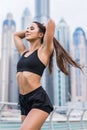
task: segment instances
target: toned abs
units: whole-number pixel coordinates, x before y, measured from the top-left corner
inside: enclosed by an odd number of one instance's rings
[[[18,72],[17,75],[16,75],[19,88],[20,93],[23,94],[23,95],[28,93],[37,88],[41,86],[40,79],[42,78],[40,76],[31,72],[24,71],[22,72]]]

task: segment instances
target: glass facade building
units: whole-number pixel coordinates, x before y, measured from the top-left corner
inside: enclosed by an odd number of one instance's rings
[[[59,106],[64,105],[65,105],[67,101],[69,101],[70,98],[69,95],[71,92],[70,93],[70,88],[69,77],[67,76],[59,70],[59,67],[57,70],[58,75],[57,79],[58,77],[58,98],[59,100],[57,105],[61,105]],[[68,50],[69,52],[69,44],[70,40],[69,42],[70,39],[69,34],[70,36],[69,31],[69,27],[65,20],[63,19],[61,19],[58,24],[56,28],[56,37],[57,39],[67,52]]]
[[[86,94],[87,90],[87,81],[86,79],[87,75],[85,72],[84,75],[81,71],[81,70],[75,68],[71,68],[71,80],[72,96],[72,101],[86,101],[87,99],[87,92]],[[73,44],[71,48],[71,50],[72,54],[76,61],[82,65],[86,65],[86,36],[84,31],[81,27],[77,27],[79,28],[76,28],[73,34]]]
[[[9,101],[14,102],[18,101],[18,90],[16,78],[16,66],[18,58],[18,54],[15,47],[13,39],[13,33],[15,32],[16,28],[16,24],[12,17],[12,15],[13,14],[9,13],[8,12],[7,17],[3,22],[2,33],[2,47],[1,51],[2,49],[1,56],[2,54],[1,59],[1,80],[0,78],[1,82],[0,80],[1,93],[2,91],[1,96],[1,101]],[[15,61],[14,59],[15,57]]]

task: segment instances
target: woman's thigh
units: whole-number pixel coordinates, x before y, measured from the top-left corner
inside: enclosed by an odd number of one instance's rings
[[[41,126],[42,126],[46,119],[49,115],[50,114],[46,112],[39,109],[34,108],[36,109],[33,108],[28,114],[23,123],[20,129],[21,130],[40,130]]]

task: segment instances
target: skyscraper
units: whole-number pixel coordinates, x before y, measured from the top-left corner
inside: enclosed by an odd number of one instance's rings
[[[50,4],[49,0],[35,0],[35,18],[34,19],[42,23],[46,23],[49,18],[50,12],[49,4]]]
[[[18,58],[18,54],[15,48],[15,46],[13,40],[13,33],[15,32],[16,26],[15,22],[12,17],[12,14],[10,13],[8,13],[6,18],[3,22],[2,33],[2,47],[1,51],[2,49],[1,56],[1,80],[0,84],[1,82],[0,88],[1,86],[1,101],[7,101],[16,102],[18,99],[18,95],[16,76],[16,65]]]
[[[65,105],[65,104],[69,99],[68,93],[70,93],[70,90],[69,77],[62,73],[59,69],[58,67],[57,73],[58,73],[56,78],[58,78],[58,82],[57,80],[58,84],[58,98],[59,100],[57,105]],[[69,51],[69,27],[65,20],[63,19],[61,19],[58,24],[56,30],[56,37],[57,39],[64,48],[65,49],[67,50],[65,51]],[[55,100],[57,100],[56,97]]]
[[[71,84],[72,92],[71,90],[72,94],[72,101],[87,101],[87,81],[86,79],[87,75],[85,72],[84,75],[81,71],[81,70],[75,68],[71,68]],[[87,64],[86,61],[86,36],[84,31],[81,27],[77,27],[79,28],[76,28],[73,34],[73,43],[71,47],[71,52],[73,56],[77,62],[83,65],[86,65]]]
[[[21,29],[24,30],[29,26],[32,21],[32,16],[30,10],[26,7],[23,12],[23,13],[21,21]],[[29,47],[29,44],[26,39],[24,39],[24,43],[26,47]]]
[[[30,10],[29,11],[28,7],[26,7],[23,12],[22,19],[21,18],[22,22],[21,26],[23,26],[20,28],[25,29],[26,29],[32,21],[32,16]]]

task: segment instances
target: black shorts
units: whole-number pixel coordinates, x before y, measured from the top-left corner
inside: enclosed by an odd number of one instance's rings
[[[20,94],[19,95],[19,102],[21,111],[21,115],[27,115],[32,108],[36,108],[44,111],[48,113],[52,112],[53,111],[53,107],[49,98],[45,90],[40,86],[40,87],[27,94],[24,95]]]

